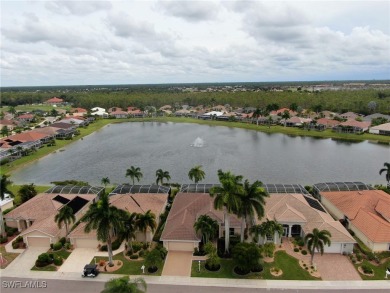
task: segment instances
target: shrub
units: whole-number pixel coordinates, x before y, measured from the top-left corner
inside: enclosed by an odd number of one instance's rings
[[[99,260],[99,266],[104,266],[106,262],[106,261],[102,259],[103,260]]]
[[[68,242],[64,244],[66,245],[64,246],[66,250],[67,248],[67,250],[71,249],[71,243]]]
[[[143,242],[143,247],[141,247],[145,250],[147,250],[149,247],[149,245],[146,241],[144,244]]]
[[[58,266],[62,265],[63,261],[63,260],[60,256],[56,256],[54,259],[54,265]]]
[[[373,270],[370,266],[366,265],[362,265],[362,267],[361,267],[364,273],[367,274],[373,274]]]
[[[294,248],[294,252],[299,252],[299,248]]]
[[[139,251],[138,255],[140,256],[138,257],[143,257],[145,255],[145,251],[144,250],[140,250],[142,251]]]
[[[134,253],[136,253],[141,250],[141,249],[143,245],[142,243],[138,242],[133,242],[132,245]]]
[[[157,249],[158,250],[160,254],[162,259],[164,260],[167,254],[168,253],[166,248],[162,245],[159,244],[155,249]]]
[[[119,249],[120,245],[121,245],[121,241],[118,240],[120,239],[116,239],[113,243],[112,241],[112,250],[116,250]]]
[[[64,237],[63,237],[58,241],[64,246],[66,242],[66,238]]]
[[[303,255],[307,255],[307,251],[306,250],[302,250],[301,252]]]
[[[19,247],[19,242],[14,241],[13,243],[12,241],[12,248],[14,249],[18,249]]]
[[[23,237],[22,236],[18,236],[14,241],[19,242],[23,242]]]
[[[281,269],[277,267],[273,267],[271,270],[272,272],[279,273]]]
[[[275,248],[275,244],[273,243],[267,243],[263,245],[263,252],[266,257],[273,257],[274,252]]]
[[[100,251],[107,251],[107,245],[103,245],[100,247]]]
[[[261,257],[261,252],[259,248],[253,243],[239,243],[232,249],[233,261],[234,263],[242,273],[253,268],[257,266]],[[240,273],[239,272],[235,270],[238,274]]]
[[[253,272],[261,272],[263,271],[263,267],[259,262],[258,264],[252,267],[251,270]]]
[[[374,253],[370,252],[368,252],[367,254],[367,258],[370,262],[371,261],[375,259],[375,257]]]
[[[2,244],[7,242],[9,240],[7,239],[9,238],[0,236],[0,243]]]
[[[53,249],[54,244],[52,243],[50,243],[50,248]]]
[[[53,251],[57,251],[61,249],[63,246],[64,245],[60,242],[55,242],[57,243],[54,243],[53,247]]]
[[[162,264],[162,259],[159,250],[155,249],[153,249],[153,250],[147,253],[145,259],[145,264],[148,268],[152,268],[154,269]]]
[[[50,262],[50,258],[48,253],[43,253],[38,256],[38,260],[42,262]]]
[[[356,257],[359,262],[362,261],[362,256],[359,252],[357,255],[356,253]]]
[[[133,259],[134,260],[139,258],[140,257],[136,254],[132,254],[130,257],[130,259]]]

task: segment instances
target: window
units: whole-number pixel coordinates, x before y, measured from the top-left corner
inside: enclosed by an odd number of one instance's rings
[[[229,228],[229,234],[230,236],[234,236],[235,235],[234,232],[235,231],[234,228]]]

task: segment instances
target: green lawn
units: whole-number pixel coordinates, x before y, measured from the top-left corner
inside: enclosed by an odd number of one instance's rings
[[[110,272],[110,273],[115,274],[136,275],[142,275],[142,271],[141,268],[143,264],[143,260],[129,260],[124,257],[123,253],[120,253],[114,256],[114,260],[120,260],[123,262],[123,266],[118,270],[114,272]],[[163,268],[163,264],[159,267],[158,271],[152,274],[148,273],[146,268],[145,271],[145,275],[157,276],[161,276],[162,268]],[[95,263],[95,258],[98,263],[99,261],[100,260],[104,260],[108,261],[108,257],[101,257],[97,256],[92,259],[90,263],[93,264]]]
[[[6,252],[4,245],[1,245],[0,248],[0,253],[3,255],[1,256],[7,260],[7,262],[3,264],[3,263],[0,264],[0,268],[3,269],[7,267],[19,254],[17,253],[12,253]]]
[[[52,253],[55,256],[59,256],[64,259],[67,259],[71,253],[71,252],[68,251],[64,249],[60,249],[62,250],[54,251],[50,251],[49,249],[48,253]]]
[[[366,260],[362,260],[364,261],[360,264],[354,264],[355,268],[358,269],[358,267],[364,265],[364,264],[369,266],[373,269],[374,273],[374,276],[372,277],[364,275],[363,275],[359,273],[363,280],[383,280],[385,276],[385,272],[387,267],[390,266],[390,260],[382,264],[377,266],[372,264],[368,261]]]
[[[263,263],[264,268],[263,272],[259,273],[251,273],[245,276],[241,276],[234,273],[233,268],[234,270],[233,260],[223,259],[221,261],[221,269],[217,272],[211,272],[207,270],[204,266],[206,262],[201,262],[201,272],[198,271],[198,261],[194,261],[192,264],[192,268],[191,277],[219,278],[232,278],[255,279],[269,279],[292,280],[319,280],[313,277],[306,271],[301,268],[297,259],[289,255],[283,251],[279,251],[275,253],[275,261],[272,263]],[[279,277],[275,277],[270,273],[270,269],[275,266],[283,270],[283,275]]]
[[[18,192],[20,188],[23,185],[15,185],[13,184],[8,187],[10,191],[14,194],[14,203],[15,205],[19,205],[21,202],[20,195],[19,197]],[[38,194],[46,191],[52,186],[46,186],[34,185],[36,190]]]

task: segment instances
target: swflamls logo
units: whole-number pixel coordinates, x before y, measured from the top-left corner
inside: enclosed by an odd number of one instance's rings
[[[8,289],[23,288],[29,289],[38,288],[47,288],[47,282],[45,281],[34,280],[31,280],[27,281],[2,281],[2,288],[10,288]]]

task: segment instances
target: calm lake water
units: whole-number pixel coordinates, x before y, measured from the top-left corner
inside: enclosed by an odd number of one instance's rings
[[[53,153],[17,172],[10,178],[16,183],[33,183],[43,185],[55,181],[70,179],[86,181],[94,185],[100,185],[101,178],[109,177],[112,184],[130,182],[130,178],[125,177],[126,169],[133,165],[140,167],[143,174],[140,184],[150,184],[156,180],[155,171],[160,168],[169,172],[171,176],[170,182],[189,183],[188,172],[194,165],[202,165],[207,177],[202,183],[218,183],[217,169],[229,170],[238,175],[242,175],[251,181],[260,180],[266,183],[289,183],[310,184],[333,181],[361,181],[367,183],[385,183],[385,178],[378,173],[384,162],[390,160],[390,146],[366,142],[347,142],[328,139],[316,139],[308,137],[291,137],[281,134],[269,134],[248,130],[225,127],[180,123],[139,122],[131,123],[112,124],[64,148],[64,150]]]

